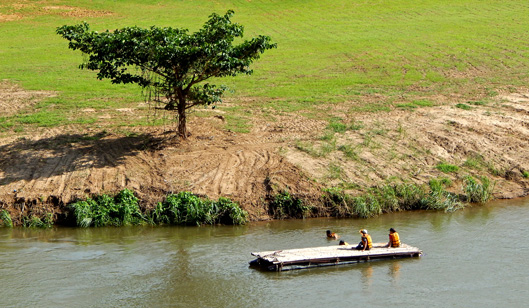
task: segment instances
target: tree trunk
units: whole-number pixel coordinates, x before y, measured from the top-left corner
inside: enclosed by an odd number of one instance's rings
[[[177,108],[178,116],[178,135],[183,139],[187,139],[188,134],[187,136],[186,117],[186,108],[185,110],[186,103],[184,98],[180,98],[178,104]]]

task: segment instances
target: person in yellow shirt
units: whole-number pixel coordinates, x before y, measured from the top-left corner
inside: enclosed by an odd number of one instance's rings
[[[350,244],[342,240],[340,240],[339,245],[348,245]]]
[[[400,239],[399,235],[394,228],[390,228],[389,231],[389,241],[387,245],[384,247],[390,247],[395,248],[400,247],[401,243],[400,244]]]

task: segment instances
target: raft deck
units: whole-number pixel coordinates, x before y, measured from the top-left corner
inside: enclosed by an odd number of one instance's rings
[[[389,248],[383,247],[387,243],[376,243],[371,250],[362,251],[354,249],[357,246],[349,245],[330,246],[295,249],[272,251],[256,252],[250,253],[258,258],[250,262],[250,266],[257,266],[270,271],[284,271],[317,267],[330,266],[363,262],[379,259],[401,258],[408,257],[419,257],[423,252],[416,247],[413,247],[406,244],[401,244],[401,247],[395,248]]]

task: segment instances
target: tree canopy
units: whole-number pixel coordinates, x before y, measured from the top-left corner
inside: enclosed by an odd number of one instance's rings
[[[110,79],[112,83],[135,83],[148,90],[152,99],[163,104],[164,109],[176,111],[178,120],[178,134],[183,138],[187,138],[186,116],[189,109],[197,105],[208,105],[220,102],[226,87],[214,85],[204,81],[214,77],[235,76],[239,74],[251,74],[250,64],[257,60],[264,51],[276,47],[269,36],[260,35],[234,46],[234,39],[243,36],[244,27],[237,23],[232,23],[230,19],[234,13],[231,9],[223,16],[213,13],[199,31],[191,33],[186,29],[153,26],[149,28],[130,27],[104,32],[91,31],[87,22],[71,26],[65,25],[57,28],[56,32],[69,41],[69,48],[80,51],[89,56],[79,68],[97,71],[97,79]]]

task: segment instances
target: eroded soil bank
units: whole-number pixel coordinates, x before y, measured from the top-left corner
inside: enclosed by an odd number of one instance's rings
[[[9,211],[15,218],[22,214],[61,213],[68,202],[94,194],[114,193],[125,188],[133,189],[145,207],[150,207],[171,192],[188,191],[211,198],[229,197],[249,212],[251,220],[268,219],[268,202],[271,195],[286,189],[292,194],[311,202],[319,202],[322,187],[342,186],[350,194],[358,194],[372,186],[393,182],[427,183],[431,178],[446,177],[452,180],[451,191],[460,192],[463,176],[486,176],[495,182],[494,194],[496,198],[512,198],[528,195],[529,188],[529,94],[500,94],[488,104],[469,104],[469,109],[456,108],[456,103],[405,110],[398,108],[388,112],[350,114],[338,108],[330,111],[350,127],[356,122],[356,127],[337,132],[329,129],[327,121],[292,115],[277,114],[254,121],[252,131],[246,134],[235,133],[225,129],[223,111],[216,111],[205,117],[193,117],[189,123],[190,139],[183,141],[174,138],[174,127],[129,127],[126,134],[103,128],[85,128],[77,126],[54,128],[41,128],[21,133],[4,132],[0,136],[0,207]],[[22,108],[21,101],[31,104],[42,96],[48,96],[54,93],[26,92],[14,87],[2,87],[1,109]],[[444,173],[436,168],[442,162],[460,167],[457,172]],[[149,112],[139,107],[119,111],[136,117]]]

